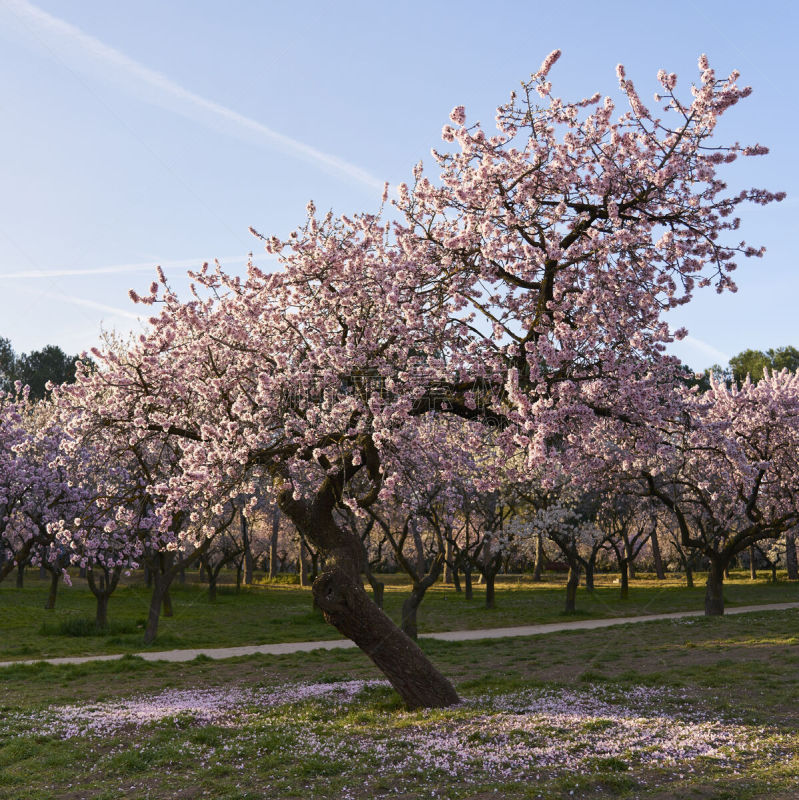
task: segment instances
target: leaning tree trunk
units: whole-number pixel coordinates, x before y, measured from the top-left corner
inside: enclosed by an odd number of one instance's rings
[[[785,536],[786,546],[786,560],[787,576],[789,580],[799,580],[799,564],[797,558],[797,552],[794,532],[786,532]]]
[[[710,558],[705,597],[705,615],[712,616],[724,614],[724,601],[723,592],[724,572],[725,562],[716,555],[708,557]]]
[[[281,492],[279,499],[281,508],[313,545],[321,550],[325,558],[325,568],[313,584],[313,594],[316,605],[330,624],[361,648],[384,674],[409,708],[450,706],[460,701],[452,685],[432,664],[415,642],[402,632],[382,610],[378,608],[365,591],[361,578],[363,570],[363,550],[360,538],[337,525],[333,515],[335,496],[331,482],[327,481],[312,500],[294,500],[290,490]]]
[[[24,581],[25,565],[21,560],[17,565],[16,584],[16,589],[22,589],[24,585]]]

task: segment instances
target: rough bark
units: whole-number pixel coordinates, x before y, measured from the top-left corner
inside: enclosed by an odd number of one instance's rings
[[[313,590],[315,601],[327,621],[364,651],[385,675],[409,708],[450,706],[459,702],[458,695],[448,680],[435,669],[418,646],[407,636],[370,600],[358,578],[340,567],[329,567],[314,582]]]

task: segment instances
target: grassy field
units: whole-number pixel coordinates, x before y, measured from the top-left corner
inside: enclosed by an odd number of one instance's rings
[[[24,589],[18,591],[9,580],[0,585],[0,661],[71,655],[136,652],[145,649],[142,639],[151,590],[135,579],[117,589],[109,604],[109,627],[105,635],[93,635],[94,600],[83,582],[76,579],[72,587],[61,586],[55,611],[44,610],[48,583],[30,573]],[[149,649],[157,650],[202,647],[215,647],[338,638],[313,607],[309,590],[284,584],[256,584],[236,594],[231,586],[222,584],[216,604],[208,603],[206,587],[192,582],[172,588],[174,617],[161,619],[158,639]],[[486,610],[482,586],[476,585],[474,599],[468,602],[451,587],[438,584],[428,591],[419,614],[419,632],[483,628],[562,621],[564,597],[561,576],[552,576],[546,583],[534,584],[525,576],[498,580],[495,610]],[[621,601],[614,575],[599,576],[594,593],[579,589],[577,619],[649,614],[703,608],[703,576],[697,575],[697,588],[687,589],[678,577],[659,582],[649,575],[632,582],[629,600]],[[728,606],[799,601],[799,585],[782,580],[775,584],[764,580],[753,582],[742,573],[734,575],[724,588]],[[398,622],[401,605],[409,590],[401,576],[387,576],[385,609]]]
[[[456,643],[423,641],[426,652],[456,682],[464,703],[446,711],[405,712],[370,662],[358,650],[169,664],[135,659],[71,666],[17,665],[0,670],[0,798],[16,800],[150,798],[411,798],[629,798],[796,799],[799,788],[799,613],[792,611],[660,622],[514,639]]]

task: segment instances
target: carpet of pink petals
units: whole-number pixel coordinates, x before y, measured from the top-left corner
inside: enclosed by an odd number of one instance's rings
[[[433,771],[469,780],[478,774],[509,778],[535,775],[537,770],[583,774],[608,759],[620,759],[631,766],[663,766],[691,772],[698,759],[710,759],[718,766],[736,771],[754,757],[780,758],[784,736],[777,731],[724,718],[673,689],[641,687],[609,688],[593,684],[578,688],[535,689],[471,698],[449,711],[375,711],[366,724],[346,715],[349,711],[372,708],[369,690],[380,687],[380,698],[387,698],[382,681],[348,681],[333,683],[295,684],[269,688],[222,688],[175,690],[94,704],[54,706],[38,712],[9,714],[0,721],[0,734],[35,735],[45,733],[62,738],[120,736],[156,724],[173,724],[179,728],[213,725],[229,729],[224,749],[232,755],[244,745],[257,746],[258,730],[278,730],[295,760],[310,755],[363,764],[364,758],[382,765],[380,772]],[[186,747],[203,750],[187,742]]]

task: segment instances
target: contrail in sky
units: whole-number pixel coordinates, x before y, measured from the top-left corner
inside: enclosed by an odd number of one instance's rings
[[[156,265],[160,265],[164,270],[177,269],[185,270],[192,268],[199,269],[203,262],[211,260],[199,258],[167,261],[153,261],[114,265],[94,268],[38,269],[19,270],[0,274],[0,280],[7,279],[38,279],[111,274],[122,274],[136,272],[150,272],[154,274]],[[247,257],[227,257],[217,259],[223,264],[246,263]],[[267,254],[260,254],[254,261],[270,260],[274,258]]]
[[[384,183],[365,170],[347,161],[280,133],[253,119],[186,89],[163,75],[143,65],[65,21],[53,16],[24,0],[2,0],[2,6],[17,16],[42,45],[83,72],[88,72],[86,61],[92,61],[103,70],[89,72],[92,77],[107,80],[109,68],[118,76],[132,78],[138,88],[150,89],[143,97],[149,102],[194,119],[208,117],[230,124],[241,133],[246,133],[262,143],[343,175],[370,188],[382,191]]]
[[[721,363],[725,363],[729,361],[730,355],[718,349],[712,345],[702,340],[690,335],[686,335],[683,340],[684,342],[708,355],[718,359]]]
[[[147,313],[141,314],[137,314],[133,312],[83,298],[59,293],[37,291],[37,296],[61,301],[80,306],[102,311],[115,316],[120,316],[139,321],[147,317]]]

